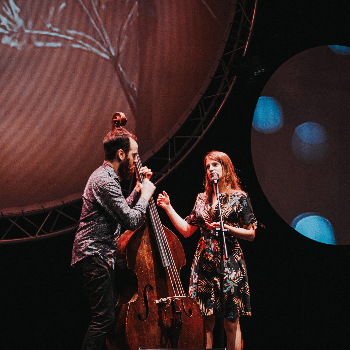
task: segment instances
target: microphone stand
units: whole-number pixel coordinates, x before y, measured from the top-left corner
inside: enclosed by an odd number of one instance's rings
[[[220,264],[220,338],[219,347],[223,349],[225,348],[224,327],[224,310],[223,306],[224,300],[224,293],[223,289],[224,279],[224,256],[226,261],[228,260],[228,256],[226,243],[225,234],[228,230],[224,228],[224,225],[222,215],[220,199],[220,195],[218,183],[218,179],[216,177],[213,181],[215,185],[218,202],[218,207],[220,222],[220,227],[215,229],[217,233],[220,238],[220,247],[221,251]]]

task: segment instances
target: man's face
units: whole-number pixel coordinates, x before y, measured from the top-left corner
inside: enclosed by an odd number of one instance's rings
[[[118,170],[118,175],[120,176],[121,180],[129,180],[131,177],[134,171],[134,165],[136,161],[136,157],[138,152],[138,145],[136,141],[130,138],[130,149],[124,160],[121,161]]]

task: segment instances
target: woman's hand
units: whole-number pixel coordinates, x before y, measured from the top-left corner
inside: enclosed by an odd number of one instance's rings
[[[216,231],[214,230],[218,227],[220,227],[220,222],[212,222],[206,221],[206,227],[208,231]]]
[[[172,206],[170,202],[170,199],[168,195],[164,190],[163,192],[158,195],[157,201],[157,205],[164,209],[171,220],[175,227],[184,237],[188,237],[192,235],[195,231],[197,228],[197,226],[193,226],[189,224],[183,219],[179,216]]]
[[[163,192],[158,195],[157,201],[157,205],[166,210],[170,205],[170,199],[168,195],[164,190]]]
[[[251,241],[254,239],[255,235],[255,226],[253,225],[248,226],[250,227],[236,227],[226,224],[224,224],[224,229],[228,230],[228,233],[239,238]],[[215,230],[220,227],[220,222],[206,222],[207,229],[210,230]]]

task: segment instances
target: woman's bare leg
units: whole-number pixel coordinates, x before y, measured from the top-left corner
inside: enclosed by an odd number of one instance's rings
[[[224,322],[227,340],[227,350],[243,350],[242,343],[242,337],[240,325],[239,321],[239,317],[235,319],[225,319]]]
[[[211,316],[206,316],[204,317],[205,333],[206,345],[206,349],[212,349],[213,345],[213,331],[215,324],[215,315],[209,315]]]

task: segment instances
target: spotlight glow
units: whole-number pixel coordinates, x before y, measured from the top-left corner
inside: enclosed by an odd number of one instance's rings
[[[334,235],[333,228],[330,222],[325,218],[314,213],[306,213],[300,215],[294,219],[291,226],[297,231],[306,237],[318,242],[328,244],[335,245],[336,241]]]
[[[292,148],[293,152],[298,159],[305,162],[310,163],[316,163],[324,159],[327,153],[328,147],[328,135],[324,127],[319,124],[311,122],[306,122],[296,127],[295,131],[292,138]]]
[[[335,45],[329,45],[329,48],[334,52],[337,54],[344,55],[350,55],[350,47]]]
[[[283,126],[284,120],[282,108],[279,102],[273,97],[261,96],[258,101],[255,110],[252,125],[254,129],[261,133],[268,134],[274,133],[279,130]]]

